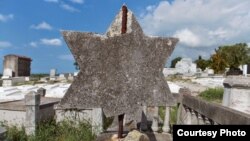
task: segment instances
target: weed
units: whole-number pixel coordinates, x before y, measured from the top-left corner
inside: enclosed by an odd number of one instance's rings
[[[214,102],[221,103],[223,96],[224,91],[223,88],[219,88],[219,87],[217,88],[209,88],[199,94],[198,96],[205,100]]]

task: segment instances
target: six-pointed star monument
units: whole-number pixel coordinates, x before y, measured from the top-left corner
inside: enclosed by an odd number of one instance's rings
[[[134,114],[141,105],[154,106],[160,106],[173,105],[175,102],[167,83],[164,78],[162,71],[165,65],[167,59],[173,51],[178,39],[174,38],[160,37],[151,37],[144,35],[142,29],[130,9],[127,13],[126,33],[121,35],[122,21],[122,9],[118,14],[105,35],[103,35],[87,32],[63,31],[62,34],[65,40],[80,68],[80,71],[58,106],[64,109],[81,109],[102,107],[103,111],[106,116],[114,116],[124,114]]]

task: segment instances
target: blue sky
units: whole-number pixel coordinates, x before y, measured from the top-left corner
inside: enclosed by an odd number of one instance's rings
[[[232,44],[240,42],[250,43],[250,11],[249,13],[250,2],[245,0],[176,0],[172,1],[160,0],[0,0],[0,7],[0,71],[2,67],[3,56],[7,54],[15,54],[24,55],[32,58],[32,73],[48,73],[51,68],[55,68],[60,72],[71,72],[75,71],[73,64],[74,60],[60,33],[60,30],[66,30],[89,31],[104,34],[124,2],[133,11],[140,23],[145,33],[150,35],[165,36],[172,36],[180,38],[180,42],[177,46],[170,60],[176,56],[189,57],[194,59],[201,54],[204,58],[208,58],[216,47],[225,44]]]

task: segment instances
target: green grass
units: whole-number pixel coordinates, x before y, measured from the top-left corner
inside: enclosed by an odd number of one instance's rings
[[[200,97],[204,100],[212,102],[222,103],[221,102],[223,98],[224,89],[222,88],[208,88],[208,89],[202,92],[197,96]]]
[[[25,131],[24,127],[20,128],[19,128],[15,126],[5,126],[5,127],[7,131],[7,136],[6,134],[7,141],[27,141],[28,137],[25,133]]]
[[[45,74],[41,73],[39,74],[31,74],[31,78],[34,80],[39,81],[41,79],[39,78],[45,77],[49,77],[49,74]]]
[[[84,121],[76,123],[75,121],[65,121],[58,123],[57,123],[53,120],[51,121],[43,122],[39,124],[36,132],[36,135],[26,136],[24,128],[18,128],[15,126],[5,126],[7,130],[7,141],[94,141],[96,137],[92,134],[92,130],[91,125],[87,122]]]
[[[171,107],[170,112],[170,125],[173,126],[171,125],[176,124],[177,120],[177,106],[173,106],[175,107]],[[164,120],[165,116],[165,107],[160,107],[159,110],[159,115],[162,120]]]
[[[16,84],[15,85],[15,86],[28,85],[35,85],[35,82],[33,81],[26,81],[24,82],[20,82]]]

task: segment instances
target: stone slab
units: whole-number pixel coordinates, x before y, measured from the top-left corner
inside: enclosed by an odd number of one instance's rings
[[[120,115],[121,114],[127,114],[132,115],[136,113],[139,106],[145,105],[150,106],[166,106],[166,104],[170,106],[175,104],[175,101],[165,80],[162,72],[166,61],[173,51],[179,39],[164,37],[151,37],[144,35],[143,31],[131,11],[128,11],[127,16],[127,31],[125,34],[121,34],[121,19],[122,11],[120,11],[105,36],[103,35],[87,32],[63,31],[62,34],[65,40],[81,69],[78,75],[66,93],[59,106],[66,109],[103,108],[104,113],[107,117]]]
[[[249,77],[239,76],[228,76],[224,81],[223,83],[225,87],[230,87],[243,88],[250,89],[250,81]]]
[[[22,100],[7,102],[0,103],[0,109],[3,110],[21,111],[25,111],[25,104],[24,99]],[[42,97],[41,100],[40,107],[41,107],[52,104],[58,103],[61,100],[58,98],[52,98]]]

